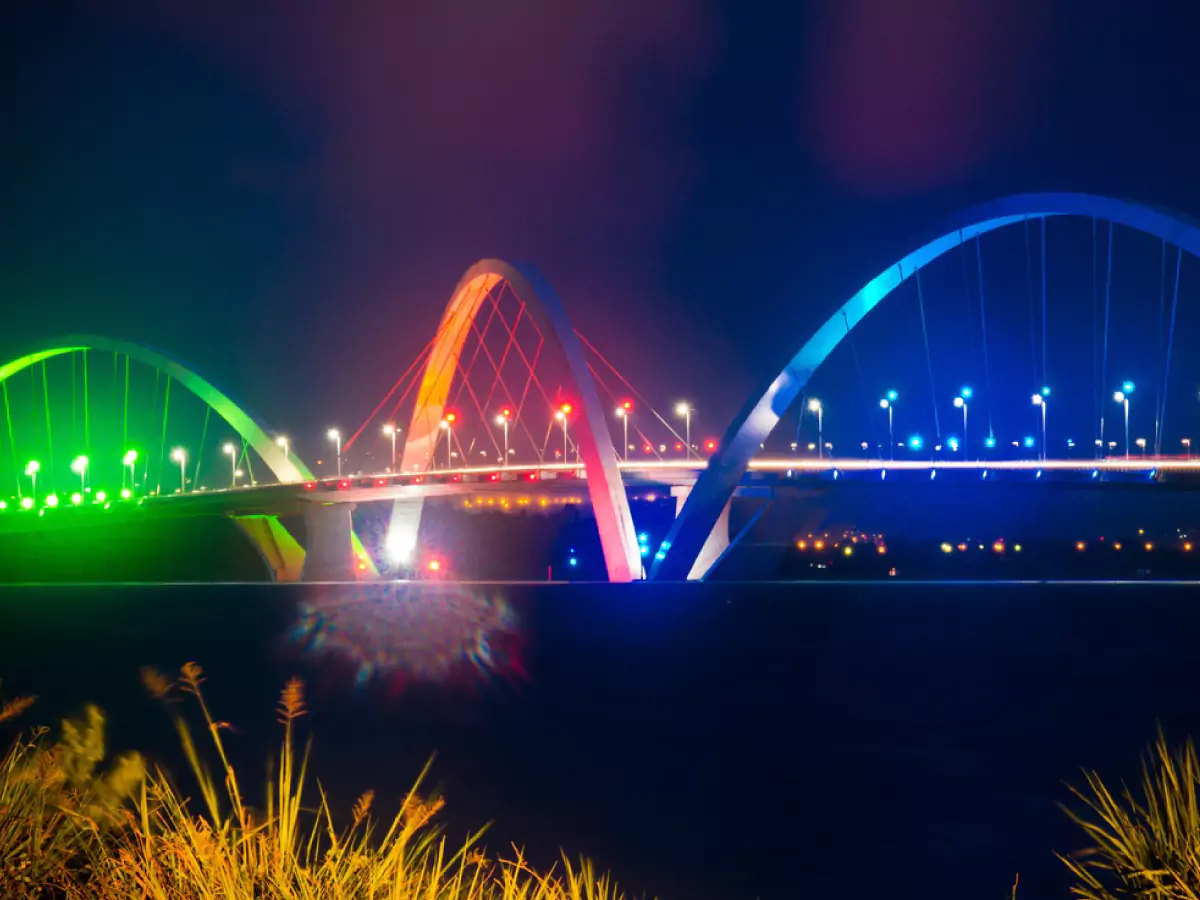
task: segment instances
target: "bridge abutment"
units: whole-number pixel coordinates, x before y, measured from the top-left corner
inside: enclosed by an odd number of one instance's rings
[[[730,545],[730,529],[729,520],[732,497],[724,506],[705,541],[687,576],[688,580],[703,580]],[[693,488],[687,485],[671,487],[671,494],[676,500],[676,518],[680,514]]]
[[[330,581],[356,581],[360,574],[355,553],[351,515],[356,505],[352,503],[324,503],[312,502],[305,507],[304,516],[307,535],[306,553],[300,580],[307,582]]]

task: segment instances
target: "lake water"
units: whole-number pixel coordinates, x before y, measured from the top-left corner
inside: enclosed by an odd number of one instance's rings
[[[488,842],[494,850],[519,841],[540,861],[551,861],[559,846],[612,869],[623,885],[667,898],[792,900],[798,897],[1006,897],[1019,871],[1022,898],[1065,897],[1068,880],[1052,853],[1080,847],[1080,836],[1055,806],[1084,765],[1115,779],[1136,777],[1139,754],[1160,722],[1171,737],[1200,733],[1200,702],[1191,679],[1200,661],[1200,595],[1194,586],[1154,584],[722,584],[701,585],[223,586],[0,587],[0,674],[6,694],[38,693],[35,721],[47,721],[90,700],[108,711],[112,749],[137,748],[179,769],[179,755],[168,720],[139,686],[138,667],[151,664],[168,671],[192,659],[206,667],[209,702],[238,729],[229,737],[245,783],[261,773],[279,735],[273,711],[281,683],[296,673],[308,682],[316,772],[345,809],[364,788],[378,791],[377,811],[389,813],[431,752],[438,751],[433,780],[445,791],[451,836],[494,819]]]

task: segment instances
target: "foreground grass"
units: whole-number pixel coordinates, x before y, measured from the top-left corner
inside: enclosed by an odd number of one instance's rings
[[[148,770],[136,754],[118,758],[104,771],[103,715],[90,706],[82,719],[64,722],[60,739],[51,745],[44,729],[19,738],[0,760],[0,897],[13,900],[127,900],[585,900],[623,900],[624,894],[586,861],[573,864],[565,857],[555,870],[542,873],[528,864],[519,850],[492,857],[480,843],[482,831],[452,846],[435,822],[444,800],[421,795],[424,771],[390,820],[375,819],[373,792],[361,795],[342,825],[337,824],[319,783],[313,785],[308,769],[309,745],[297,754],[296,721],[305,714],[303,684],[294,679],[283,690],[277,712],[284,733],[265,791],[265,812],[254,814],[227,755],[222,733],[230,727],[212,716],[201,689],[201,667],[188,663],[174,681],[153,670],[143,670],[143,683],[166,706],[200,793],[193,804],[161,769]],[[211,769],[183,712],[182,700],[197,709],[213,762]],[[18,698],[0,707],[0,722],[20,716],[32,703],[31,698]]]
[[[1140,784],[1137,791],[1123,784],[1117,790],[1110,789],[1096,772],[1085,772],[1085,786],[1070,788],[1082,805],[1079,811],[1064,807],[1066,814],[1082,828],[1089,839],[1089,847],[1061,859],[1078,879],[1071,893],[1086,900],[1198,900],[1200,896],[1200,761],[1191,739],[1173,751],[1161,732],[1143,760]]]

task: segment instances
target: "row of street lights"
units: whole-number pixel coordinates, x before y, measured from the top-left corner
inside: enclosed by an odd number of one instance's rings
[[[1032,395],[1031,403],[1040,410],[1041,429],[1040,456],[1045,461],[1047,444],[1047,410],[1052,389],[1043,385],[1038,392]],[[1131,394],[1136,390],[1133,381],[1124,381],[1121,388],[1113,394],[1113,401],[1123,406],[1125,434],[1125,457],[1130,457],[1129,407]],[[889,447],[893,457],[896,444],[894,434],[894,412],[899,396],[897,391],[889,389],[879,401],[879,408],[887,413]],[[961,410],[963,435],[962,446],[968,446],[968,412],[974,391],[966,385],[953,400],[954,408]],[[807,405],[808,411],[816,414],[818,435],[816,446],[819,459],[823,454],[823,404],[818,398],[809,398]],[[995,437],[989,434],[985,441],[985,446],[992,449],[995,445]],[[1144,450],[1145,439],[1139,439],[1139,445]],[[1185,446],[1190,449],[1190,440],[1185,439]],[[1097,444],[1103,446],[1103,441],[1098,439]]]
[[[501,408],[494,418],[494,423],[503,430],[503,461],[506,465],[512,452],[510,445],[510,428],[514,415],[512,408],[507,406]],[[561,425],[563,437],[562,460],[566,460],[569,454],[570,443],[568,427],[569,420],[574,410],[571,403],[563,403],[554,412],[554,420]],[[623,433],[623,458],[628,461],[629,439],[628,431],[634,408],[632,401],[624,400],[615,410],[616,417],[621,420]],[[453,468],[453,432],[458,414],[447,410],[439,422],[439,429],[446,432],[447,456],[447,468]],[[693,450],[690,438],[691,430],[691,419],[694,409],[688,402],[678,402],[675,407],[676,415],[684,419],[685,429],[684,447],[688,458],[692,458]],[[389,439],[391,447],[391,472],[397,471],[397,435],[403,432],[393,422],[382,425],[382,433]],[[338,477],[342,476],[342,435],[337,428],[329,428],[326,437],[335,445],[336,469]],[[280,438],[281,444],[287,453],[286,439]]]

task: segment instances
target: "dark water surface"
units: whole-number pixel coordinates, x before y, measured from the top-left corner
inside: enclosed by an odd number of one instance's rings
[[[1083,765],[1117,779],[1136,777],[1138,755],[1160,721],[1172,737],[1200,733],[1200,705],[1193,682],[1200,657],[1200,594],[1190,585],[883,584],[466,586],[459,589],[333,586],[0,587],[0,671],[6,694],[38,693],[37,721],[49,721],[89,700],[108,711],[112,749],[137,748],[178,768],[179,754],[166,716],[139,686],[138,668],[149,663],[168,671],[191,659],[206,667],[209,702],[237,731],[229,736],[244,780],[254,784],[279,736],[273,711],[281,684],[293,673],[308,681],[316,772],[340,805],[370,786],[379,793],[376,809],[387,814],[435,749],[434,779],[445,793],[451,835],[495,818],[488,842],[494,850],[516,840],[545,862],[561,847],[612,868],[623,884],[668,898],[1007,897],[1015,873],[1021,876],[1020,898],[1066,897],[1067,880],[1052,851],[1078,848],[1079,836],[1055,805]],[[307,622],[302,642],[287,637]]]

